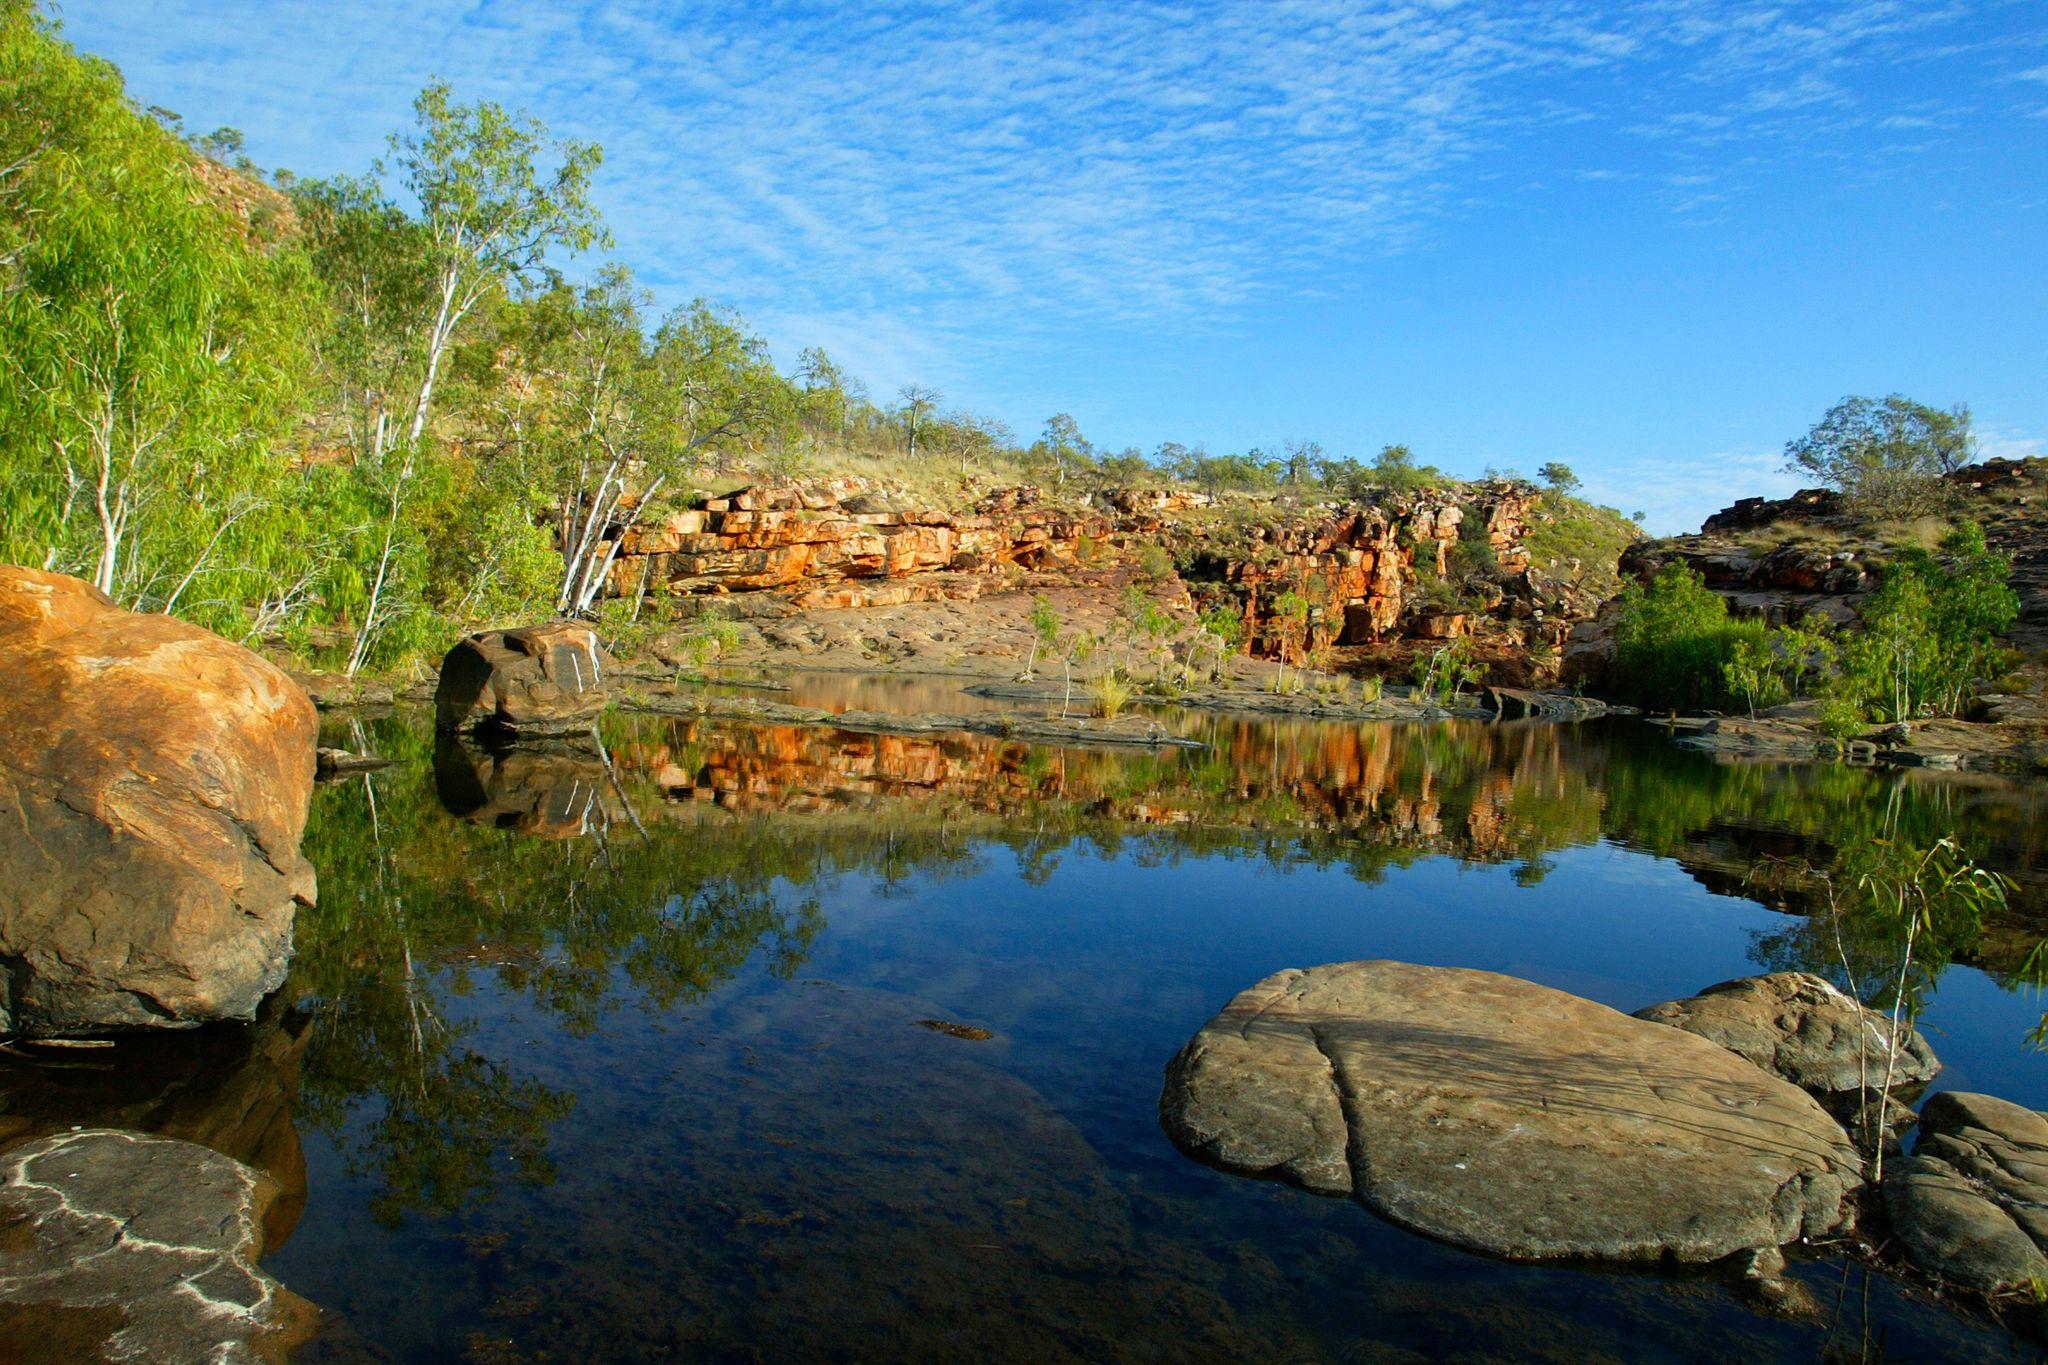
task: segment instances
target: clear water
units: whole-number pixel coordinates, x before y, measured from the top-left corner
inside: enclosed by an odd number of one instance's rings
[[[1374,956],[1505,971],[1631,1009],[1768,967],[1833,968],[1806,901],[1786,858],[1818,859],[1878,829],[1960,832],[1983,858],[2022,879],[2012,914],[1945,948],[1925,983],[1925,1027],[1949,1067],[1939,1082],[2048,1108],[2048,1064],[2024,1042],[2043,1003],[2012,980],[2042,909],[2041,789],[1978,778],[1711,763],[1636,725],[1315,726],[1178,718],[1210,748],[1151,756],[622,716],[606,722],[605,748],[504,756],[433,743],[421,715],[400,714],[335,733],[402,762],[320,791],[306,847],[321,872],[321,904],[302,918],[289,1000],[178,1101],[154,1106],[304,1186],[304,1209],[266,1265],[344,1324],[307,1357],[404,1361],[922,1359],[1632,1360],[2033,1358],[2006,1329],[1838,1258],[1798,1263],[1817,1310],[1791,1318],[1763,1310],[1714,1275],[1506,1265],[1393,1229],[1357,1204],[1213,1171],[1178,1154],[1156,1119],[1163,1064],[1235,992],[1279,968]],[[114,1103],[104,1079],[73,1094],[79,1108]],[[924,1019],[988,1029],[981,1041],[920,1027]],[[1883,961],[1883,942],[1855,940],[1860,964]]]

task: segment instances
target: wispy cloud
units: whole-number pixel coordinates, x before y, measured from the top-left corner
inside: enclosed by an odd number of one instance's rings
[[[1684,460],[1626,460],[1610,463],[1587,479],[1587,494],[1596,501],[1632,513],[1642,511],[1646,528],[1656,536],[1697,532],[1705,518],[1743,496],[1783,497],[1800,487],[1798,476],[1786,472],[1783,451],[1750,449],[1714,452]]]
[[[187,100],[186,114],[244,125],[259,159],[315,173],[360,167],[429,75],[447,76],[463,95],[529,106],[561,133],[603,142],[608,154],[600,192],[623,255],[668,302],[702,292],[738,303],[785,348],[831,335],[874,368],[878,388],[917,365],[941,383],[1093,328],[1199,328],[1426,245],[1448,217],[1498,211],[1511,191],[1494,177],[1540,151],[1547,171],[1703,221],[1744,194],[1744,165],[1797,148],[1811,156],[1849,128],[1932,127],[1941,109],[1887,110],[1870,83],[1986,0],[1628,0],[1627,4],[1310,0],[1210,7],[1172,0],[1024,5],[1005,0],[663,4],[658,0],[478,0],[457,6],[388,0],[101,0],[74,17],[84,39],[123,52],[141,98]]]

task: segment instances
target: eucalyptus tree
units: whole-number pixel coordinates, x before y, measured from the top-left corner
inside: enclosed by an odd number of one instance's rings
[[[903,404],[901,412],[908,439],[908,452],[913,459],[917,454],[919,438],[927,419],[943,396],[938,389],[922,384],[907,384],[898,391]]]
[[[864,398],[859,386],[821,347],[807,347],[799,354],[796,376],[800,389],[800,408],[803,419],[819,431],[843,439],[847,433],[854,409]]]
[[[749,449],[790,436],[800,397],[772,363],[765,344],[731,311],[698,299],[667,314],[651,339],[642,332],[640,317],[651,300],[635,289],[626,270],[613,266],[579,291],[563,322],[549,368],[565,412],[549,476],[559,516],[562,573],[555,608],[568,614],[592,609],[627,532],[654,509],[663,490],[713,449]]]
[[[309,281],[302,258],[285,244],[263,238],[224,202],[236,189],[204,181],[192,150],[129,102],[111,65],[73,53],[22,0],[0,0],[0,352],[8,361],[0,392],[0,444],[8,453],[0,479],[8,512],[0,536],[4,557],[82,575],[119,601],[224,620],[239,612],[237,586],[199,584],[240,569],[243,581],[262,570],[258,511],[277,496],[280,465],[269,440],[291,408]]]
[[[404,187],[416,201],[432,274],[432,288],[423,339],[424,363],[407,438],[415,444],[424,430],[443,363],[462,323],[492,290],[525,288],[544,278],[550,254],[558,250],[581,251],[610,242],[589,196],[590,177],[603,159],[599,146],[567,140],[550,142],[543,124],[527,115],[509,113],[497,103],[454,104],[447,84],[436,82],[423,89],[413,104],[418,126],[391,139],[391,150]],[[553,156],[553,170],[542,169],[542,159]]]
[[[368,660],[377,635],[412,604],[387,601],[395,567],[420,553],[405,524],[407,504],[423,454],[421,443],[445,363],[463,325],[486,298],[535,286],[550,277],[549,258],[555,251],[581,251],[608,240],[589,196],[590,179],[602,156],[598,146],[550,139],[539,121],[493,103],[455,104],[447,84],[436,82],[423,89],[415,101],[416,128],[393,136],[389,145],[401,183],[417,205],[417,240],[428,286],[414,328],[417,381],[402,453],[393,467],[387,460],[381,424],[363,477],[380,485],[383,505],[382,528],[347,669],[352,675]]]
[[[1851,395],[1838,402],[1803,436],[1786,445],[1787,471],[1816,478],[1841,492],[1853,504],[1876,515],[1911,515],[1938,509],[1943,500],[1941,478],[1974,460],[1977,448],[1968,407],[1961,405],[1941,410],[1894,393],[1880,400]]]
[[[1075,419],[1070,414],[1058,413],[1047,420],[1040,438],[1039,450],[1054,467],[1056,485],[1063,487],[1070,467],[1085,462],[1092,453],[1092,448],[1081,432]]]

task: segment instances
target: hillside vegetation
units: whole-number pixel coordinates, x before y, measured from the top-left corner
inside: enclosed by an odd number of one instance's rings
[[[1152,452],[1099,449],[1066,413],[1020,434],[919,384],[875,396],[817,347],[784,372],[742,316],[709,298],[659,313],[623,264],[570,278],[557,262],[600,258],[609,241],[590,195],[602,150],[551,136],[530,118],[429,86],[380,167],[323,181],[256,171],[232,128],[192,137],[168,111],[138,108],[111,65],[68,48],[52,21],[26,0],[0,0],[0,330],[12,373],[1,387],[0,558],[82,575],[126,606],[183,614],[221,632],[351,671],[394,664],[477,624],[591,610],[605,589],[604,552],[630,531],[749,482],[853,474],[923,507],[963,509],[998,487],[1033,482],[1053,505],[1091,505],[1108,489],[1151,484],[1199,490],[1251,508],[1253,519],[1451,481],[1396,444],[1364,462],[1303,442],[1222,455],[1168,441]],[[1568,495],[1577,482],[1558,464],[1533,546],[1539,565],[1600,580],[1632,528]]]

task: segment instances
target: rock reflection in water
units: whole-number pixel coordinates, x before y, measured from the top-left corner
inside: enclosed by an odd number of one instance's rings
[[[273,997],[253,1024],[218,1024],[180,1035],[125,1035],[108,1048],[37,1052],[32,1056],[0,1057],[0,1147],[10,1148],[34,1138],[81,1128],[122,1129],[187,1141],[227,1155],[271,1177],[279,1192],[264,1214],[264,1245],[272,1250],[283,1244],[299,1220],[307,1200],[307,1171],[294,1116],[301,1062],[310,1038],[310,1016]]]
[[[1329,1210],[1305,1214],[1274,1186],[1226,1192],[1167,1145],[1148,1118],[1163,1060],[1261,961],[1264,925],[1337,959],[1388,928],[1433,858],[1516,869],[1504,891],[1562,874],[1573,894],[1615,894],[1565,851],[1607,840],[1713,875],[1752,846],[1819,857],[1887,820],[1972,831],[1981,852],[2025,873],[2037,865],[2034,798],[1991,788],[1705,761],[1624,726],[1341,726],[1179,718],[1208,748],[1151,755],[1037,747],[985,737],[872,735],[705,720],[607,717],[598,746],[435,747],[422,719],[396,715],[367,738],[395,767],[322,790],[307,839],[324,895],[302,922],[291,990],[317,1007],[298,1118],[339,1169],[279,1272],[405,1358],[713,1356],[1088,1357],[1230,1357],[1436,1341],[1454,1317],[1490,1352],[1572,1356],[1597,1318],[1597,1340],[1678,1353],[1703,1326],[1720,1349],[1793,1328],[1727,1323],[1725,1304],[1668,1294],[1656,1281],[1591,1281],[1478,1265]],[[1290,878],[1272,898],[1184,919],[1163,888],[1242,880],[1233,860]],[[1570,903],[1544,893],[1488,927],[1540,962]],[[1183,935],[1231,959],[1222,996],[1184,978]],[[968,1043],[916,1025],[933,1017],[994,1024],[995,1040]],[[1391,888],[1354,899],[1323,870]],[[1742,944],[1701,983],[1741,971]],[[1665,907],[1648,899],[1630,910],[1645,925]]]
[[[438,737],[433,760],[436,789],[444,808],[457,818],[546,838],[578,838],[622,816],[622,805],[610,781],[604,756],[596,740],[531,742],[492,748],[474,740],[443,735]]]

